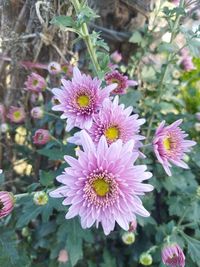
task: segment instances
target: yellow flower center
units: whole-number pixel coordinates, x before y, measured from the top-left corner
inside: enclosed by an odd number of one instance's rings
[[[118,79],[117,79],[111,79],[112,83],[117,83],[119,86],[120,82]]]
[[[13,114],[13,115],[15,119],[19,119],[21,116],[21,115],[20,111],[15,111]]]
[[[106,138],[111,141],[113,141],[119,138],[119,133],[120,135],[119,129],[115,126],[111,126],[113,127],[110,127],[106,130],[104,134],[105,134]]]
[[[33,86],[34,86],[38,85],[38,80],[34,79],[36,80],[33,80]]]
[[[166,137],[163,141],[164,148],[167,150],[170,150],[171,146],[171,141],[169,137]]]
[[[82,108],[88,107],[88,106],[90,102],[90,100],[88,96],[86,95],[80,95],[77,99],[77,101],[78,105]]]
[[[95,180],[92,184],[93,188],[97,194],[97,195],[102,197],[106,195],[109,191],[109,183],[104,180],[100,179]]]

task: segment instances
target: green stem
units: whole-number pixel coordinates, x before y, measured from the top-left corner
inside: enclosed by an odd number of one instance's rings
[[[62,148],[63,144],[57,139],[55,137],[51,135],[51,139],[58,143]]]
[[[86,45],[91,59],[96,73],[97,75],[99,70],[100,71],[101,70],[99,65],[98,62],[96,54],[96,50],[92,43],[88,29],[87,24],[84,22],[81,26],[82,37],[84,40]],[[73,4],[77,15],[79,14],[81,10],[81,6],[79,2],[79,0],[71,0],[72,4]]]
[[[156,100],[156,104],[159,104],[162,97],[163,90],[164,88],[164,84],[168,69],[170,63],[173,57],[173,55],[174,54],[170,53],[167,58],[166,64],[162,74],[161,79],[159,83],[160,87],[160,91]],[[178,14],[175,19],[174,26],[172,30],[170,41],[169,43],[171,44],[174,40],[176,36],[181,16],[181,15]],[[155,111],[152,114],[151,119],[150,117],[149,125],[146,137],[146,144],[149,140],[150,134],[151,134],[152,126],[154,120],[156,116]],[[179,7],[183,7],[184,3],[184,0],[181,0],[179,6]]]
[[[60,119],[60,117],[52,113],[50,113],[46,111],[44,111],[44,114],[51,116],[57,119]]]

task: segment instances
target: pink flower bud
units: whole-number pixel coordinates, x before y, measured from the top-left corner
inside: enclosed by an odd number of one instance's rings
[[[18,123],[20,123],[24,121],[25,117],[25,112],[23,107],[19,107],[11,106],[8,113],[7,117],[9,118],[11,122]]]
[[[115,51],[111,54],[110,58],[116,63],[119,63],[122,59],[122,54],[117,51]]]
[[[31,73],[31,75],[29,75],[27,81],[25,83],[26,88],[25,89],[29,91],[36,92],[38,93],[43,91],[47,86],[45,79],[43,77],[36,73]]]
[[[0,191],[0,218],[2,218],[6,216],[11,213],[12,209],[13,211],[15,201],[14,198],[13,194],[6,191]]]
[[[50,62],[48,66],[48,70],[50,74],[55,75],[60,73],[61,71],[61,65],[59,63],[55,62]]]
[[[41,107],[37,106],[39,107],[34,107],[31,111],[31,116],[36,119],[41,119],[44,115],[44,111]]]
[[[137,227],[137,223],[136,219],[132,221],[129,225],[129,232],[135,232]]]
[[[184,267],[185,265],[185,256],[182,250],[178,244],[174,243],[175,244],[170,244],[165,246],[162,251],[162,259],[163,263],[167,265],[167,266],[174,267]]]
[[[33,137],[33,142],[34,144],[43,145],[50,141],[51,136],[48,130],[42,129],[38,129],[35,133],[35,135]]]
[[[58,258],[58,262],[62,263],[66,263],[68,260],[68,254],[67,250],[63,249],[61,250],[60,250]]]

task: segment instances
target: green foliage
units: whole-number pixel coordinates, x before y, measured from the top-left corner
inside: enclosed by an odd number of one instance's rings
[[[200,247],[200,241],[193,238],[182,232],[181,233],[182,237],[184,238],[187,244],[188,248],[188,252],[190,255],[193,261],[194,262],[196,263],[198,267],[200,266],[200,253],[199,255]]]

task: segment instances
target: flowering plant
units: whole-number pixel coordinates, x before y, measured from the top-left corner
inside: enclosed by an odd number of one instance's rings
[[[0,158],[3,171],[0,171],[0,266],[64,266],[69,267],[120,266],[169,266],[173,267],[200,266],[199,211],[200,190],[199,181],[200,156],[199,117],[200,109],[199,84],[200,62],[198,58],[200,45],[199,36],[199,28],[189,29],[185,20],[198,5],[195,1],[186,0],[174,1],[159,1],[150,15],[148,24],[132,32],[128,39],[128,44],[134,50],[128,60],[123,50],[108,52],[109,48],[99,33],[89,30],[97,16],[85,1],[71,0],[68,4],[63,3],[54,15],[50,4],[39,1],[34,6],[39,21],[44,28],[39,35],[45,46],[52,45],[60,57],[50,62],[37,62],[21,61],[21,67],[28,69],[29,73],[23,81],[21,97],[15,104],[9,105],[2,102],[0,106]],[[50,32],[72,35],[74,50],[63,49],[64,53],[53,43]],[[77,48],[74,41],[81,41],[81,46],[86,48],[84,55],[74,52]],[[64,14],[67,9],[70,15]]]

